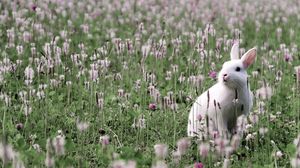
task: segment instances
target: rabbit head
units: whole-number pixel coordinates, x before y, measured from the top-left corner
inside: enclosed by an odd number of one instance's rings
[[[230,56],[231,54],[231,60],[224,63],[221,70],[218,75],[218,82],[220,82],[233,89],[238,89],[247,86],[247,78],[248,76],[246,71],[249,66],[252,65],[255,60],[256,56],[256,48],[253,48],[249,50],[239,59],[239,46],[236,42],[232,47],[231,51]]]

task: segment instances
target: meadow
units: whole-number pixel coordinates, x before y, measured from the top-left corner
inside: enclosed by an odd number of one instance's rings
[[[0,155],[2,167],[63,167],[162,168],[169,168],[250,167],[256,168],[265,167],[300,167],[300,55],[299,51],[300,37],[300,0],[228,0],[224,1],[212,0],[84,0],[1,0],[0,8]],[[248,70],[250,86],[255,96],[253,109],[241,125],[243,132],[242,136],[229,139],[218,138],[208,141],[201,141],[196,138],[187,137],[188,114],[193,103],[201,93],[217,82],[216,77],[224,62],[230,59],[229,53],[234,41],[240,44],[240,56],[250,48],[257,47],[257,60]]]

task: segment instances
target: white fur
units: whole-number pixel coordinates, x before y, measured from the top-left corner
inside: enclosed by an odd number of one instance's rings
[[[230,55],[231,56],[231,60],[235,59],[239,59],[239,44],[238,43],[234,43],[231,50]]]
[[[224,62],[222,69],[219,73],[218,82],[206,91],[199,96],[196,101],[193,105],[190,112],[189,116],[188,125],[188,136],[198,136],[201,138],[207,138],[208,135],[212,136],[211,134],[215,132],[222,136],[226,136],[230,135],[235,128],[236,124],[237,118],[242,115],[247,115],[250,111],[252,107],[253,101],[253,96],[248,83],[248,76],[246,70],[254,61],[256,56],[256,48],[251,49],[243,55],[241,59],[238,58],[238,44],[234,44],[231,51],[231,61]],[[227,73],[227,78],[225,82],[223,80],[223,75]],[[237,71],[237,67],[240,67],[240,71]]]

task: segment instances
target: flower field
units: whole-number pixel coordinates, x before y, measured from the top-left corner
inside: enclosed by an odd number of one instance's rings
[[[300,167],[300,36],[300,1],[296,0],[200,0],[69,0],[1,0],[0,5],[0,161],[1,167],[61,167],[162,168],[170,168],[251,167],[255,168],[266,167]],[[248,115],[238,120],[237,127],[243,133],[227,138],[214,134],[210,140],[202,140],[196,137],[187,137],[188,115],[193,104],[198,96],[217,82],[218,73],[221,69],[224,62],[230,60],[230,51],[233,43],[239,43],[239,55],[242,55],[251,48],[256,47],[257,51],[256,61],[248,70],[249,83],[254,96],[253,107]]]

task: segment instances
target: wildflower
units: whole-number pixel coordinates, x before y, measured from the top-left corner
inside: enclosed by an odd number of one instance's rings
[[[136,119],[134,119],[133,124],[130,126],[133,128],[137,128]]]
[[[114,168],[125,168],[126,162],[123,160],[116,160],[115,162],[114,160],[111,167]]]
[[[97,101],[97,105],[99,109],[103,109],[104,105],[104,99],[102,98],[98,98]]]
[[[178,151],[174,151],[172,155],[173,157],[173,162],[178,163],[179,163],[179,162],[181,159],[181,155],[179,151],[177,150]]]
[[[199,151],[200,155],[204,158],[208,156],[209,151],[210,147],[209,144],[205,143],[201,143],[199,146]]]
[[[300,85],[300,66],[298,66],[294,68],[295,70],[296,75],[296,79]]]
[[[50,79],[50,86],[53,87],[57,87],[59,83],[60,82],[55,79]]]
[[[31,55],[34,56],[36,55],[36,47],[34,46],[32,46],[30,50],[31,51]],[[38,59],[37,57],[36,59]]]
[[[51,56],[51,44],[49,43],[45,43],[44,47],[43,45],[43,49],[44,51],[46,56],[49,57]]]
[[[98,70],[96,69],[91,68],[93,69],[89,70],[90,80],[95,81],[98,79]]]
[[[291,54],[290,53],[286,53],[284,56],[284,60],[287,62],[289,62],[293,61],[293,58]]]
[[[295,139],[294,140],[293,142],[296,147],[300,149],[300,135],[297,135],[299,136]]]
[[[178,79],[179,83],[183,83],[185,80],[185,76],[181,73]]]
[[[291,160],[291,164],[293,168],[299,168],[300,166],[300,158],[298,157],[296,158],[292,158]]]
[[[45,94],[43,90],[39,91],[36,93],[37,98],[40,99],[41,99],[45,98]]]
[[[139,79],[135,81],[135,86],[134,87],[137,92],[141,87],[141,80]]]
[[[165,80],[166,79],[167,80],[171,80],[172,76],[172,72],[171,71],[167,71],[166,74]]]
[[[164,144],[156,144],[155,146],[154,144],[154,149],[156,157],[160,159],[165,159],[168,153],[168,146]]]
[[[53,137],[52,144],[53,145],[56,155],[64,155],[65,153],[64,144],[65,146],[65,139],[63,135],[60,135],[56,136],[54,139]]]
[[[262,101],[261,100],[258,104],[258,110],[259,114],[264,114],[265,112],[265,103]]]
[[[63,133],[63,131],[62,130],[58,130],[57,133],[59,136],[64,136]]]
[[[252,134],[248,134],[245,139],[247,141],[251,141],[249,140],[254,139],[254,135]]]
[[[228,159],[229,158],[231,154],[232,154],[234,150],[233,147],[229,146],[226,146],[225,149],[225,155]]]
[[[17,125],[16,123],[16,129],[19,130],[23,129],[23,124],[22,123],[18,123]]]
[[[168,165],[163,161],[160,160],[158,161],[153,165],[152,164],[152,168],[168,168]]]
[[[276,79],[275,77],[276,81],[281,81],[282,79],[283,72],[281,71],[277,71],[276,75]]]
[[[0,142],[0,157],[4,163],[5,164],[9,161],[13,160],[14,156],[15,156],[15,152],[12,147],[11,145],[5,144],[2,142]]]
[[[253,71],[252,74],[253,78],[257,78],[259,74],[259,72],[257,71]]]
[[[276,115],[270,114],[269,117],[271,122],[274,122],[276,119],[277,118]]]
[[[112,168],[135,168],[136,166],[136,162],[131,160],[127,161],[121,160],[115,160],[117,161],[113,161],[111,165]]]
[[[151,48],[151,46],[149,45],[145,45],[143,46],[142,47],[142,55],[145,59],[147,57],[150,52]]]
[[[236,150],[238,147],[240,143],[241,139],[241,137],[237,134],[233,135],[233,136],[231,140],[231,147],[234,149],[232,150]]]
[[[140,128],[146,128],[146,122],[145,124],[146,121],[143,115],[138,119],[137,127]]]
[[[219,160],[218,162],[214,163],[214,167],[221,167],[221,163],[222,164]]]
[[[34,72],[33,68],[32,68],[29,66],[28,65],[25,69],[24,73],[26,80],[28,80],[32,81],[34,77]]]
[[[39,144],[34,144],[32,145],[33,149],[35,149],[39,154],[41,151],[41,149]]]
[[[187,138],[183,138],[177,141],[177,149],[180,155],[184,155],[190,146],[191,144],[190,139]]]
[[[137,119],[137,122],[135,118],[134,121],[132,125],[132,128],[146,128],[146,122],[145,124],[146,121],[143,115]]]
[[[87,24],[84,24],[80,25],[81,28],[84,33],[88,33],[89,31],[89,25]]]
[[[66,81],[66,85],[69,86],[73,85],[72,84],[72,81]]]
[[[204,76],[200,75],[196,76],[193,75],[188,78],[188,82],[190,82],[193,86],[198,87],[202,85],[200,84],[202,84],[204,80]]]
[[[225,157],[223,164],[223,168],[228,168],[230,164],[230,160],[226,158]]]
[[[20,161],[20,158],[19,153],[16,153],[15,158],[14,156],[12,167],[17,168],[25,168],[24,163],[23,163],[21,159]]]
[[[118,89],[118,96],[120,97],[124,97],[125,92],[124,91],[123,89]]]
[[[28,116],[32,111],[32,110],[31,106],[27,105],[26,105],[23,107],[25,116]]]
[[[120,156],[120,154],[115,152],[112,153],[112,158],[115,160],[119,158]]]
[[[248,122],[246,117],[244,116],[246,115],[242,115],[237,118],[236,129],[237,133],[240,134],[244,132],[242,131],[244,131],[246,126]]]
[[[204,168],[204,164],[200,162],[196,162],[194,165],[194,168]]]
[[[173,64],[171,65],[172,69],[173,74],[174,73],[178,72],[178,65],[174,64],[176,65]]]
[[[278,158],[282,158],[283,154],[281,151],[276,151],[275,153],[275,157]]]
[[[146,74],[146,80],[150,82],[151,83],[155,83],[156,81],[156,75],[153,73],[149,73],[151,74]]]
[[[16,47],[17,51],[18,55],[19,55],[23,54],[24,50],[22,45],[19,45]]]
[[[8,29],[7,32],[8,41],[9,41],[8,47],[14,47],[15,46],[14,41],[15,43],[15,38],[16,34],[14,28],[10,28],[12,29]]]
[[[133,107],[135,110],[138,110],[139,106],[138,104],[134,104]]]
[[[276,30],[277,39],[280,40],[280,39],[282,35],[282,30],[279,26]]]
[[[44,90],[49,86],[46,84],[40,84],[38,87],[38,89]]]
[[[46,147],[46,151],[47,149],[46,153],[45,166],[48,167],[54,167],[55,161],[53,155],[52,157],[53,147],[51,141],[52,140],[48,138],[47,140]]]
[[[210,70],[209,75],[212,79],[216,79],[217,75],[217,72],[213,71],[211,71]]]
[[[102,136],[100,137],[100,141],[101,143],[103,148],[105,148],[108,144],[109,146],[109,136],[107,135]]]
[[[253,127],[251,124],[246,124],[245,128],[245,132],[246,132]]]
[[[258,118],[259,118],[257,114],[255,113],[253,113],[249,115],[249,118],[252,124],[254,124],[258,122]]]
[[[85,122],[81,122],[77,121],[77,129],[81,132],[85,131],[85,129],[86,131],[89,126],[89,123]]]
[[[31,134],[29,137],[30,143],[33,144],[37,138],[36,134]]]
[[[264,100],[266,99],[270,99],[272,95],[272,88],[268,86],[264,86],[264,87],[259,88],[261,89],[256,90],[256,97],[260,98]]]
[[[36,4],[32,4],[31,7],[32,11],[36,11],[37,7],[37,5]]]
[[[63,52],[66,54],[70,53],[69,52],[70,45],[66,40],[63,44]]]
[[[226,153],[225,152],[226,147],[229,142],[227,139],[219,137],[220,138],[215,139],[214,144],[215,142],[217,152],[220,154]]]
[[[268,128],[260,128],[259,131],[260,135],[262,135],[262,136],[266,134],[268,132]]]
[[[5,93],[0,93],[0,100],[3,100],[7,106],[9,106],[11,102],[11,98]]]
[[[155,103],[150,103],[149,105],[149,109],[153,111],[154,111],[158,108],[157,107]]]
[[[127,164],[126,168],[135,168],[136,166],[136,162],[131,160],[130,160],[126,162],[128,163]]]
[[[31,40],[32,36],[28,31],[24,31],[23,34],[23,41],[25,42],[29,42]]]
[[[54,157],[50,156],[50,153],[48,152],[46,153],[45,166],[49,168],[50,167],[54,167],[55,162]]]
[[[215,139],[220,137],[220,135],[219,131],[215,130],[211,131],[210,132],[211,136],[214,140]]]

